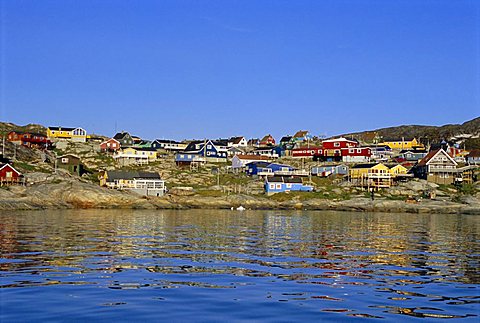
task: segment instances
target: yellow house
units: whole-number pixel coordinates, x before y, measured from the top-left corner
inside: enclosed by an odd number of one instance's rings
[[[398,175],[403,175],[407,174],[408,170],[407,168],[399,164],[390,168],[390,172],[395,178]]]
[[[392,174],[389,167],[381,163],[375,164],[360,164],[350,167],[349,172],[350,181],[358,186],[377,189],[379,188],[390,187],[392,184]]]
[[[77,127],[78,128],[60,127],[48,127],[47,130],[47,136],[50,140],[61,139],[65,139],[74,141],[79,142],[86,142],[87,137],[88,137],[86,132],[83,128]]]
[[[152,148],[148,148],[128,147],[117,152],[113,157],[118,163],[122,165],[137,164],[146,164],[157,159],[157,151]]]
[[[395,139],[384,139],[383,142],[379,143],[379,145],[384,145],[388,146],[392,149],[402,150],[418,148],[424,148],[424,145],[419,142],[418,142],[416,138],[407,139],[402,137],[403,138]]]

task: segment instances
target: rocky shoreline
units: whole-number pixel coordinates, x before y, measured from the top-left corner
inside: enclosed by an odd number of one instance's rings
[[[399,196],[395,199],[380,197],[373,200],[361,195],[355,195],[348,199],[332,199],[314,198],[301,200],[295,195],[283,201],[279,201],[260,195],[255,196],[240,194],[225,195],[212,197],[195,194],[180,194],[173,191],[163,197],[143,197],[129,192],[107,189],[88,182],[56,175],[49,175],[32,185],[24,186],[12,186],[7,189],[0,189],[0,210],[31,210],[54,209],[176,209],[198,208],[211,209],[235,209],[240,206],[246,209],[258,210],[262,209],[295,210],[330,210],[364,212],[427,213],[460,214],[480,214],[480,200],[478,194],[474,196],[466,196],[457,202],[446,199],[432,199],[410,200]]]

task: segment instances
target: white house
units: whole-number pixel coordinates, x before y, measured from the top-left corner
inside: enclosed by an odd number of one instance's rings
[[[235,155],[232,159],[232,167],[233,169],[237,169],[245,167],[245,165],[252,162],[261,161],[268,161],[271,159],[270,158],[266,156],[254,155]]]

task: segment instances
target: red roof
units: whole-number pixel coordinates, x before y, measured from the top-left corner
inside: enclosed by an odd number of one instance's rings
[[[430,160],[431,159],[441,150],[445,152],[449,157],[453,159],[453,157],[442,149],[436,149],[438,150],[431,151],[420,161],[418,165],[421,166],[425,166]]]
[[[239,159],[246,160],[270,160],[270,158],[266,156],[254,155],[236,155]]]

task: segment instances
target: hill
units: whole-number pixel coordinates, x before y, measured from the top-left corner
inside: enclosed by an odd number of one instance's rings
[[[410,125],[404,125],[360,132],[343,134],[346,137],[352,137],[364,142],[372,142],[374,137],[381,138],[399,138],[403,137],[407,138],[412,137],[418,138],[422,141],[437,142],[444,140],[450,140],[458,142],[464,142],[470,138],[480,138],[480,117],[478,117],[462,124],[451,124],[440,126]]]

